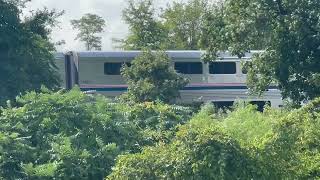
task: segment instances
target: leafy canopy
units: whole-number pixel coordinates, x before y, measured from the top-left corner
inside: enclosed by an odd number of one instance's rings
[[[124,40],[120,40],[120,45],[123,49],[128,50],[141,50],[145,48],[148,48],[153,50],[157,50],[165,48],[164,44],[165,44],[167,38],[166,35],[166,31],[162,24],[157,20],[155,14],[155,10],[153,7],[152,0],[128,0],[128,6],[123,11],[123,18],[125,22],[129,25],[129,35]]]
[[[89,14],[86,14],[78,20],[71,20],[71,24],[73,27],[73,29],[77,29],[79,32],[77,35],[76,40],[79,39],[79,40],[84,42],[85,44],[86,50],[90,51],[91,50],[95,49],[96,50],[101,50],[101,43],[102,37],[101,37],[96,34],[102,33],[104,29],[105,25],[105,20],[101,17],[97,15],[88,13]]]
[[[187,2],[175,2],[171,5],[169,5],[165,8],[160,16],[163,20],[164,26],[168,32],[168,41],[169,41],[167,49],[193,50],[197,50],[200,49],[200,45],[201,29],[203,22],[203,17],[208,9],[209,2],[206,0],[190,0]]]
[[[129,35],[123,39],[114,39],[115,43],[120,43],[120,48],[127,50],[141,50],[145,48],[156,50],[162,49],[187,50],[195,50],[200,49],[201,28],[203,21],[203,16],[207,9],[208,1],[206,0],[190,0],[187,2],[173,2],[173,6],[168,4],[166,8],[159,10],[154,8],[154,0],[130,0],[126,9],[123,10],[123,18],[129,26]]]
[[[134,59],[130,67],[126,66],[122,69],[122,74],[127,82],[128,86],[128,91],[125,97],[134,101],[134,102],[138,102],[153,101],[160,100],[164,102],[172,102],[179,96],[179,92],[183,87],[187,85],[188,80],[184,78],[180,75],[176,73],[170,63],[171,62],[168,56],[165,52],[153,52],[150,50],[145,50],[138,56]]]
[[[56,88],[59,84],[59,78],[57,74],[57,69],[54,63],[54,58],[53,54],[55,50],[54,46],[50,41],[49,37],[51,32],[50,28],[58,23],[54,20],[64,12],[50,11],[46,9],[37,11],[22,21],[20,14],[21,10],[19,8],[23,5],[22,1],[17,2],[0,0],[0,10],[1,14],[0,23],[0,95],[1,93],[0,104],[3,104],[5,100],[12,99],[20,93],[29,90],[39,90],[42,84],[49,88]]]
[[[256,55],[253,59],[252,65],[248,66],[248,83],[251,90],[255,92],[262,93],[270,84],[277,84],[282,92],[283,97],[292,99],[295,103],[299,104],[301,100],[310,100],[320,95],[319,81],[320,65],[319,61],[320,55],[320,2],[306,0],[296,1],[274,0],[276,1],[260,0],[225,0],[222,6],[216,6],[215,10],[222,13],[211,12],[206,15],[206,21],[204,24],[202,41],[208,52],[207,56],[207,60],[214,60],[219,50],[228,50],[241,57],[244,53],[256,48],[258,48],[264,51]]]

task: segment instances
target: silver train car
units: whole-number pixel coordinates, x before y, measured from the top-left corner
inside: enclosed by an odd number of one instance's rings
[[[249,61],[253,53],[259,53],[259,51],[253,51],[247,54],[241,59],[228,53],[221,53],[216,61],[209,63],[204,63],[200,60],[204,52],[200,51],[165,51],[172,60],[172,65],[176,71],[189,79],[190,83],[180,92],[181,96],[177,101],[180,103],[188,104],[190,103],[213,102],[216,106],[220,107],[232,105],[235,100],[240,99],[249,101],[261,107],[267,102],[273,107],[282,107],[281,93],[276,87],[271,87],[260,97],[248,95],[248,88],[246,84],[246,75],[241,68],[241,61]],[[63,81],[61,85],[68,89],[77,84],[83,91],[89,91],[103,94],[112,98],[120,95],[127,91],[127,86],[124,80],[120,74],[120,70],[123,63],[130,63],[135,57],[139,55],[140,51],[123,51],[119,52],[78,52],[56,53],[56,62]]]

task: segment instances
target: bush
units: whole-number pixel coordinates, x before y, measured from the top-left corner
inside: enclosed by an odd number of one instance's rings
[[[273,133],[267,138],[271,139],[264,144],[265,162],[273,165],[277,168],[281,169],[283,174],[288,178],[295,179],[319,179],[320,175],[320,97],[299,110],[294,110],[282,118],[273,128]]]
[[[244,107],[239,107],[229,114],[221,123],[230,136],[242,145],[242,147],[249,150],[251,158],[255,158],[258,163],[259,161],[259,166],[263,167],[265,176],[271,176],[272,178],[289,179],[315,179],[320,177],[320,124],[320,116],[319,112],[320,103],[320,99],[316,99],[304,107],[299,109],[283,110],[273,110],[268,108],[262,113],[255,111],[251,105]]]
[[[227,132],[245,148],[255,146],[257,142],[262,142],[266,135],[272,134],[273,130],[273,126],[285,115],[285,112],[281,110],[271,109],[270,107],[266,107],[263,113],[259,112],[256,107],[257,106],[241,102],[240,102],[237,104],[235,104],[234,110],[231,112],[221,120],[219,122]]]
[[[320,177],[320,99],[315,100],[302,108],[294,110],[276,110],[266,107],[263,113],[257,111],[255,106],[239,103],[232,110],[225,113],[217,112],[212,104],[207,104],[196,114],[191,119],[192,111],[188,108],[165,104],[160,102],[130,103],[111,102],[101,96],[89,96],[82,93],[77,89],[67,92],[60,91],[55,93],[43,88],[41,93],[32,92],[17,98],[16,103],[19,107],[12,107],[9,102],[8,107],[0,109],[0,179],[101,179],[107,176],[108,179],[316,179]]]
[[[192,112],[189,108],[175,105],[171,105],[165,104],[161,102],[143,102],[145,103],[123,104],[117,104],[117,110],[126,114],[127,119],[131,122],[139,129],[143,136],[144,144],[140,146],[141,148],[145,145],[152,145],[158,142],[166,143],[172,140],[179,125],[185,124],[191,118]]]
[[[174,140],[169,144],[161,144],[155,147],[148,147],[141,153],[125,155],[119,157],[111,175],[108,176],[108,179],[244,179],[259,178],[261,170],[255,166],[255,161],[249,157],[247,151],[241,148],[239,144],[226,134],[227,133],[208,116],[204,117],[204,110],[188,123],[180,127]]]
[[[189,118],[191,113],[188,108],[177,106],[171,106],[158,102],[151,103],[131,104],[114,103],[101,96],[88,96],[84,94],[77,89],[67,92],[60,91],[55,93],[45,89],[40,93],[30,92],[23,96],[17,98],[17,103],[20,107],[13,107],[9,104],[8,108],[2,108],[0,112],[0,178],[9,179],[29,178],[36,179],[50,179],[55,178],[62,179],[66,178],[71,179],[101,179],[111,172],[111,168],[114,164],[114,160],[119,154],[128,153],[140,152],[145,145],[154,145],[160,142],[169,142],[175,134],[179,125],[185,123]]]
[[[217,114],[215,108],[209,104],[203,107],[201,111],[188,123],[180,127],[172,141],[168,144],[159,144],[156,146],[146,148],[140,153],[124,155],[118,157],[116,165],[108,179],[316,179],[320,177],[320,130],[320,110],[320,99],[317,99],[301,109],[288,111],[289,110],[274,110],[267,107],[263,113],[257,111],[255,106],[251,105],[236,105],[234,110],[223,115]]]
[[[21,107],[16,108],[14,107],[3,109],[0,118],[0,177],[7,179],[32,178],[33,179],[53,178],[84,179],[102,179],[111,169],[114,163],[115,157],[123,151],[129,151],[139,139],[139,133],[136,127],[125,119],[106,99],[89,97],[77,90],[73,90],[67,93],[59,92],[55,93],[47,92],[37,93],[31,92],[17,100]]]

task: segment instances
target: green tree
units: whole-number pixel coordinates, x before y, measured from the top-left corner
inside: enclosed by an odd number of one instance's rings
[[[263,0],[226,0],[223,9],[223,16],[213,12],[207,16],[207,22],[204,27],[203,40],[207,46],[209,60],[214,58],[219,50],[228,50],[241,57],[247,52],[254,48],[259,44],[264,44],[262,48],[265,51],[255,55],[252,64],[248,69],[248,83],[251,90],[260,93],[264,91],[271,84],[277,84],[282,92],[283,97],[292,99],[295,103],[299,104],[303,100],[310,100],[320,95],[319,80],[320,82],[320,64],[318,60],[320,57],[320,30],[319,26],[320,16],[320,2],[304,0],[298,1],[291,1],[277,0],[273,1]],[[213,24],[218,24],[218,26],[213,26]]]
[[[203,22],[203,17],[208,8],[209,4],[207,0],[190,0],[186,3],[180,2],[173,2],[173,5],[169,5],[160,16],[163,18],[163,23],[168,32],[169,40],[170,41],[168,49],[194,50],[199,50],[200,48],[199,44],[201,35],[201,29]]]
[[[101,50],[101,43],[102,37],[98,36],[98,34],[103,32],[105,25],[105,20],[101,17],[97,15],[88,13],[89,14],[86,14],[78,20],[71,20],[71,23],[73,27],[73,29],[77,29],[79,32],[77,35],[76,40],[79,39],[79,40],[84,42],[85,44],[86,50],[90,51],[94,49],[97,50]]]
[[[166,30],[160,21],[156,19],[155,10],[153,7],[152,0],[139,0],[137,1],[133,0],[129,0],[128,7],[123,10],[123,18],[125,22],[129,25],[129,35],[124,40],[120,40],[121,47],[126,50],[141,50],[145,48],[148,48],[153,50],[157,50],[162,49],[166,47],[167,38],[167,34]]]
[[[54,63],[54,58],[53,54],[55,50],[54,45],[49,41],[50,27],[54,26],[57,22],[54,20],[62,14],[55,11],[49,11],[46,9],[34,12],[31,16],[23,20],[20,17],[20,8],[25,4],[21,1],[8,1],[0,0],[0,13],[1,11],[0,25],[0,104],[3,104],[7,99],[12,99],[20,93],[29,90],[39,90],[42,84],[50,88],[55,88],[59,86],[59,79],[56,67]]]
[[[170,64],[170,60],[165,52],[152,52],[151,50],[147,50],[142,52],[139,56],[135,58],[130,67],[126,66],[122,69],[122,74],[128,84],[128,91],[125,96],[135,102],[139,102],[160,100],[166,102],[173,102],[179,95],[179,90],[183,88],[188,82],[186,79],[176,73],[172,66]]]

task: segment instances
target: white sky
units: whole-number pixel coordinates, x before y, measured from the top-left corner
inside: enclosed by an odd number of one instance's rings
[[[54,43],[60,40],[65,40],[66,44],[58,48],[59,51],[75,50],[79,51],[84,49],[83,43],[78,41],[74,40],[77,32],[71,28],[70,20],[75,19],[80,19],[83,14],[89,13],[93,13],[97,14],[102,17],[106,20],[107,24],[105,31],[102,36],[103,38],[102,46],[103,46],[102,50],[113,50],[112,38],[123,38],[127,35],[128,31],[128,27],[123,21],[121,15],[123,10],[126,6],[127,0],[33,0],[27,4],[27,8],[24,10],[25,14],[31,10],[41,9],[46,6],[49,9],[65,10],[65,14],[59,19],[60,23],[60,28],[56,28],[53,30],[52,39]],[[172,0],[154,0],[156,7],[165,7],[167,3],[174,1]],[[179,1],[187,1],[185,0],[176,0]]]

